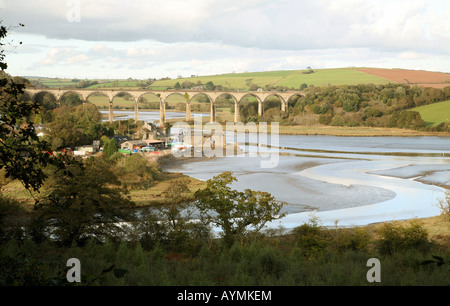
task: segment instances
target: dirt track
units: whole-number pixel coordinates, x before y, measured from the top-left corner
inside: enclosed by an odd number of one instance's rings
[[[415,70],[393,69],[385,69],[369,68],[367,69],[358,69],[360,71],[371,74],[391,80],[395,82],[407,84],[412,84],[420,86],[432,87],[437,88],[442,88],[450,85],[450,74],[448,73],[425,71]]]

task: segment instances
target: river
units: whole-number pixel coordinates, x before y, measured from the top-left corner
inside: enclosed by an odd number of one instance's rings
[[[450,139],[445,137],[357,137],[280,135],[277,149],[277,166],[272,168],[261,168],[261,161],[267,158],[262,155],[255,157],[250,156],[249,152],[261,152],[262,148],[250,143],[240,143],[240,147],[246,153],[236,156],[217,157],[206,161],[192,161],[165,168],[165,171],[180,172],[201,180],[206,180],[225,171],[231,171],[238,180],[231,186],[238,190],[251,189],[269,192],[278,200],[286,203],[282,210],[288,216],[267,225],[274,228],[281,227],[289,229],[298,226],[314,217],[326,226],[357,226],[386,221],[436,216],[441,213],[436,203],[444,198],[445,188],[450,188]],[[140,120],[155,121],[159,120],[159,111],[140,111],[139,116]],[[113,120],[134,118],[134,111],[113,111],[121,116]],[[185,118],[185,112],[166,112],[166,118]],[[232,135],[227,133],[227,142],[233,143]],[[207,116],[210,114],[191,114],[195,116]]]
[[[245,155],[220,157],[205,161],[195,161],[168,167],[163,170],[183,173],[201,180],[206,180],[225,171],[231,171],[238,180],[231,186],[238,190],[251,189],[269,192],[278,200],[286,203],[282,211],[287,213],[286,217],[267,224],[273,228],[282,227],[288,229],[298,226],[314,217],[324,226],[357,226],[380,222],[435,216],[441,214],[437,204],[439,200],[444,198],[445,186],[450,189],[450,139],[446,137],[346,137],[324,136],[290,136],[280,135],[279,140],[277,166],[272,168],[261,168],[261,160],[268,157],[261,156],[253,157],[248,153],[261,148],[250,143],[239,145],[246,153]]]
[[[160,116],[160,112],[156,110],[154,111],[147,111],[139,110],[139,120],[150,122],[158,121],[159,124]],[[123,120],[134,119],[134,111],[114,110],[114,115],[120,115],[114,118],[114,120]],[[166,119],[175,119],[186,118],[186,112],[166,111]],[[210,113],[191,113],[191,117],[206,116],[210,116]],[[107,110],[102,110],[99,112],[105,116],[103,121],[109,121],[108,117],[109,111]]]

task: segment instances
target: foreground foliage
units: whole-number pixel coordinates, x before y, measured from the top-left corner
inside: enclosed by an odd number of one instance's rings
[[[12,239],[3,244],[0,253],[0,283],[8,285],[71,285],[64,278],[68,269],[65,265],[68,258],[78,258],[82,264],[81,285],[106,285],[157,286],[172,285],[176,286],[197,285],[311,285],[412,285],[416,286],[429,285],[449,285],[450,249],[448,245],[440,246],[428,241],[429,246],[426,250],[414,247],[414,242],[404,249],[398,248],[388,255],[377,246],[380,241],[387,239],[397,239],[396,235],[387,237],[380,231],[381,238],[376,238],[361,234],[361,229],[325,229],[316,224],[304,224],[301,229],[289,235],[274,237],[259,235],[249,237],[244,241],[236,242],[230,247],[225,247],[220,240],[210,239],[190,239],[191,233],[178,237],[176,243],[161,240],[155,244],[146,248],[138,241],[115,241],[107,240],[101,244],[91,239],[84,248],[76,246],[61,248],[48,241],[38,244],[28,239],[21,241]],[[381,283],[369,283],[365,277],[369,269],[366,265],[368,258],[378,258],[381,263]],[[113,267],[119,267],[120,276],[111,272]],[[415,224],[403,228],[407,231],[415,227]],[[391,225],[397,230],[402,231],[402,227]],[[365,240],[365,244],[354,243],[361,240]],[[190,244],[195,242],[197,246],[189,248]],[[176,248],[184,242],[183,249]],[[320,237],[317,243],[310,243]]]

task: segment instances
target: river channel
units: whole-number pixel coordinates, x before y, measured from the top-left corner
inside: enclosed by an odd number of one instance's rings
[[[180,172],[201,180],[207,180],[225,171],[231,171],[238,181],[231,186],[241,191],[247,188],[269,192],[278,200],[285,203],[282,212],[288,213],[285,217],[267,225],[273,228],[282,227],[288,229],[298,226],[315,216],[323,226],[357,226],[386,221],[428,217],[439,215],[438,201],[444,199],[446,188],[450,188],[450,137],[356,137],[285,135],[280,135],[278,143],[272,148],[262,147],[250,142],[239,143],[239,147],[243,150],[243,154],[215,158],[206,160],[177,163],[172,166],[166,166],[165,171]],[[261,162],[269,158],[263,152],[271,152],[276,155],[276,165],[272,167],[261,167]],[[159,120],[159,112],[140,112],[140,119],[150,121]],[[185,112],[167,112],[167,118],[184,118]],[[134,112],[115,112],[129,116],[124,119],[134,118]],[[227,132],[227,143],[232,143],[236,140]],[[258,152],[256,157],[250,153]],[[125,118],[120,116],[114,120]]]
[[[278,147],[269,149],[278,157],[276,166],[271,168],[261,167],[261,161],[268,158],[260,147],[250,143],[241,143],[240,148],[244,150],[244,154],[233,156],[218,157],[205,161],[195,161],[178,164],[163,170],[183,173],[201,180],[206,180],[225,171],[231,171],[238,180],[231,186],[238,190],[250,189],[269,192],[278,200],[286,203],[282,211],[287,213],[286,217],[271,223],[270,227],[282,227],[288,229],[298,226],[314,217],[324,226],[356,226],[387,221],[427,217],[439,215],[438,201],[444,198],[445,187],[450,188],[450,139],[445,137],[346,137],[324,136],[296,136],[280,135]],[[262,153],[255,157],[249,153],[256,151]],[[231,142],[229,136],[227,142]]]

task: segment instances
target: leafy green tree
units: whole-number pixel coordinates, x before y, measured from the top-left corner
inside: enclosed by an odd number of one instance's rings
[[[199,210],[203,221],[222,228],[224,242],[227,247],[231,247],[237,238],[243,237],[248,232],[254,231],[258,232],[264,227],[266,223],[281,217],[284,215],[277,216],[284,204],[276,202],[273,196],[266,192],[256,191],[247,189],[243,192],[239,192],[231,189],[230,184],[237,179],[232,176],[232,172],[225,172],[207,181],[207,185],[205,189],[200,190],[195,193],[197,199],[196,206]]]
[[[50,191],[36,208],[37,217],[34,221],[34,231],[46,237],[51,236],[63,245],[70,246],[74,242],[81,245],[90,237],[101,240],[108,238],[120,237],[123,231],[119,223],[125,221],[129,221],[131,217],[129,208],[134,206],[125,189],[121,188],[121,184],[111,169],[108,163],[99,159],[92,158],[85,161],[82,167],[74,165],[69,168],[73,176],[67,176],[57,172],[51,178],[49,184]]]
[[[101,116],[96,106],[91,104],[86,104],[73,107],[64,106],[54,110],[54,120],[48,124],[48,128],[45,139],[50,143],[52,143],[52,149],[56,150],[63,147],[72,147],[92,143],[92,141],[99,138],[102,132],[101,120]],[[63,143],[58,147],[53,146],[55,138],[61,138]],[[55,142],[60,144],[60,141]]]
[[[44,152],[48,149],[46,143],[41,141],[37,136],[33,126],[32,116],[39,112],[40,104],[24,99],[20,99],[24,92],[25,83],[18,83],[16,79],[10,77],[5,71],[7,64],[4,60],[5,56],[4,51],[5,40],[8,30],[6,27],[2,26],[0,28],[0,132],[0,169],[5,169],[5,176],[17,179],[28,189],[32,189],[36,191],[41,187],[46,177],[40,166],[48,164],[50,161],[49,155]]]
[[[210,81],[205,84],[205,89],[208,90],[215,90],[216,87],[212,81]]]
[[[66,107],[62,107],[55,110],[55,120],[48,124],[44,139],[52,144],[52,149],[57,150],[66,147],[70,147],[77,146],[83,144],[85,138],[81,130],[75,127],[76,125],[73,113],[72,108]]]
[[[117,141],[113,138],[104,144],[103,153],[106,158],[110,158],[114,153],[118,152],[118,146]]]

